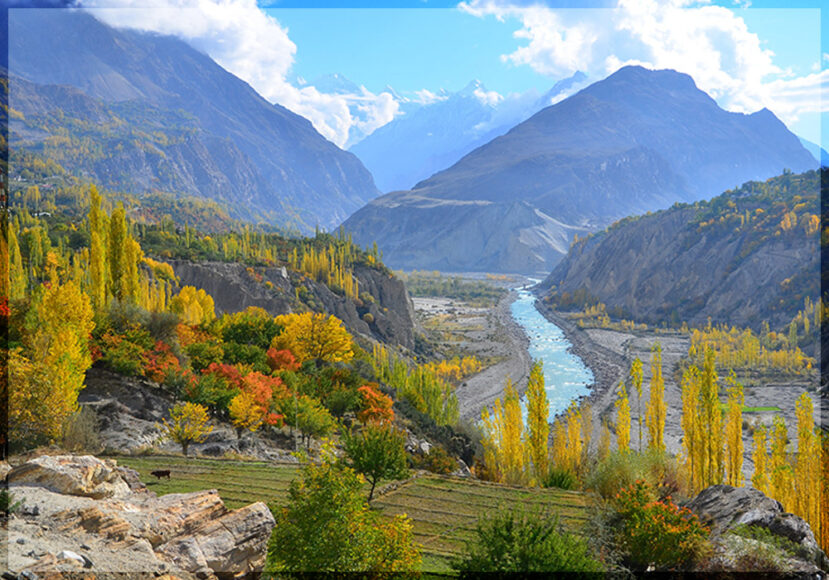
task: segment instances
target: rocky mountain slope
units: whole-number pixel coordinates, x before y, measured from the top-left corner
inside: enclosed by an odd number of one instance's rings
[[[317,225],[332,228],[378,194],[371,176],[358,159],[323,138],[307,120],[259,96],[249,85],[220,67],[207,56],[175,38],[111,28],[84,12],[64,10],[15,10],[9,17],[9,55],[11,122],[11,143],[54,159],[72,172],[89,178],[106,187],[138,193],[157,190],[201,196],[227,202],[243,217],[312,230]]]
[[[379,189],[384,192],[409,189],[422,180],[452,165],[472,150],[505,133],[516,125],[550,104],[552,100],[575,85],[584,82],[585,75],[580,72],[557,83],[541,97],[534,91],[500,98],[487,90],[480,81],[472,81],[463,89],[455,93],[440,94],[437,100],[396,118],[348,149],[359,157],[371,172]]]
[[[340,318],[350,333],[371,337],[381,342],[399,345],[410,349],[414,348],[414,312],[412,302],[403,282],[377,269],[358,265],[354,267],[354,276],[359,282],[363,299],[354,300],[333,291],[327,286],[297,272],[284,270],[280,267],[260,268],[253,274],[241,263],[177,261],[170,261],[181,283],[203,289],[214,298],[216,312],[239,312],[252,305],[262,308],[274,315],[292,312],[292,300],[297,291],[302,292],[305,301],[315,308]]]
[[[597,301],[604,303],[611,314],[655,324],[662,322],[704,324],[709,316],[716,322],[757,328],[764,319],[775,329],[788,324],[802,306],[805,296],[815,300],[820,293],[820,261],[818,248],[820,172],[812,171],[800,175],[787,174],[762,182],[751,182],[706,202],[676,205],[668,210],[623,220],[604,231],[578,241],[540,287],[547,293],[542,300],[559,308],[579,308]]]
[[[67,456],[39,456],[7,472],[10,489],[16,500],[22,502],[20,512],[8,521],[8,569],[22,578],[56,578],[79,573],[86,577],[158,577],[189,579],[211,579],[258,575],[264,566],[267,543],[275,523],[270,511],[262,501],[233,511],[228,510],[215,490],[157,496],[143,485],[135,471],[117,465],[113,460],[103,461],[92,456]]]
[[[417,184],[412,191],[385,194],[351,216],[344,224],[359,244],[374,239],[384,249],[386,262],[395,267],[461,270],[488,270],[531,273],[549,270],[561,258],[574,234],[599,229],[627,215],[663,208],[676,201],[694,201],[751,179],[767,178],[787,168],[800,172],[818,165],[793,134],[766,108],[750,115],[725,112],[686,75],[668,70],[655,71],[629,66],[540,112],[503,135],[468,154],[455,165]],[[522,206],[524,215],[506,229],[496,227]],[[464,237],[476,240],[458,248],[454,234],[460,228],[466,229]]]

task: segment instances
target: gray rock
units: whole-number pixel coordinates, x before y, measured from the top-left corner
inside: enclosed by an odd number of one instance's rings
[[[693,499],[685,505],[711,528],[712,538],[721,551],[727,551],[727,541],[721,539],[728,532],[740,525],[755,526],[767,529],[771,533],[787,539],[803,549],[803,553],[807,555],[804,562],[789,564],[790,568],[817,570],[816,566],[825,571],[829,571],[829,559],[819,547],[812,531],[807,522],[793,514],[784,512],[782,504],[754,488],[748,487],[737,488],[727,485],[714,485],[703,490]]]
[[[103,461],[88,454],[87,456],[41,456],[13,469],[9,474],[9,481],[11,485],[33,484],[42,486],[59,493],[89,497],[97,499],[111,497],[118,497],[126,495],[130,492],[130,488],[117,471],[113,461]]]
[[[62,550],[57,556],[57,560],[73,560],[85,566],[85,559],[80,555],[72,551],[68,550]]]

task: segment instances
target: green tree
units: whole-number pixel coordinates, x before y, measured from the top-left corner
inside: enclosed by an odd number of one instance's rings
[[[527,513],[513,509],[503,509],[493,515],[480,519],[476,527],[475,541],[468,543],[461,558],[452,563],[452,567],[460,573],[461,577],[476,577],[483,573],[566,573],[568,578],[593,577],[604,571],[603,565],[591,556],[584,540],[577,536],[563,532],[557,517],[541,512]]]
[[[94,185],[90,189],[90,209],[88,217],[90,236],[89,272],[90,276],[90,295],[95,312],[103,311],[106,305],[107,293],[107,271],[106,232],[105,221],[101,208],[101,197]]]
[[[421,560],[419,550],[412,540],[412,523],[406,516],[396,516],[390,521],[384,522],[380,515],[370,509],[361,491],[362,479],[354,470],[340,464],[325,462],[321,465],[307,464],[297,478],[290,484],[288,506],[273,509],[277,524],[269,541],[265,574],[278,574],[284,572],[356,572],[385,573],[418,571]]]
[[[123,280],[126,267],[126,251],[128,235],[126,221],[125,212],[123,204],[119,204],[117,208],[113,211],[110,217],[109,244],[108,250],[110,279],[110,290],[113,296],[120,300],[124,295],[125,286]]]
[[[371,486],[368,501],[372,500],[376,484],[381,479],[401,479],[407,476],[405,446],[405,439],[403,433],[386,424],[368,424],[357,434],[345,434],[344,449],[351,467],[361,474],[365,476]]]

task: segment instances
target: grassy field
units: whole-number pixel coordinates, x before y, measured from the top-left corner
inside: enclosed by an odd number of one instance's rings
[[[447,476],[428,475],[416,478],[373,501],[372,505],[387,515],[406,513],[413,521],[415,540],[423,546],[424,572],[448,572],[451,559],[459,554],[465,544],[472,540],[477,520],[481,516],[492,513],[502,506],[510,508],[521,506],[527,509],[542,508],[559,514],[562,524],[576,532],[588,517],[583,494],[555,489],[527,489]]]
[[[186,458],[178,456],[119,456],[115,458],[119,464],[137,470],[147,487],[159,495],[171,493],[182,493],[216,488],[228,508],[235,509],[259,501],[270,503],[283,504],[286,500],[289,483],[296,475],[298,468],[295,464],[275,464],[262,462],[193,458]],[[157,479],[150,474],[151,470],[171,470],[171,479]]]
[[[373,500],[372,506],[388,516],[405,513],[413,520],[415,540],[423,546],[424,572],[445,573],[450,571],[449,562],[461,552],[465,543],[472,540],[478,517],[494,512],[501,506],[513,508],[519,506],[530,509],[540,507],[559,514],[562,524],[576,532],[587,517],[584,497],[581,493],[550,489],[528,489],[448,476],[424,475],[412,479],[393,490]],[[258,501],[284,505],[290,481],[297,475],[297,465],[169,456],[115,457],[119,464],[136,469],[148,488],[160,495],[216,488],[228,508],[236,508]],[[157,469],[170,469],[172,478],[158,480],[149,473]]]

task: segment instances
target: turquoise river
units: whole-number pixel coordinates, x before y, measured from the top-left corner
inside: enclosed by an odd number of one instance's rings
[[[514,319],[524,330],[529,339],[529,354],[534,359],[540,359],[543,363],[546,391],[550,406],[550,419],[568,407],[571,401],[590,392],[588,387],[594,382],[593,374],[580,358],[567,350],[571,345],[560,328],[546,319],[534,306],[535,297],[526,289],[517,288],[518,297],[511,305],[511,312]]]

